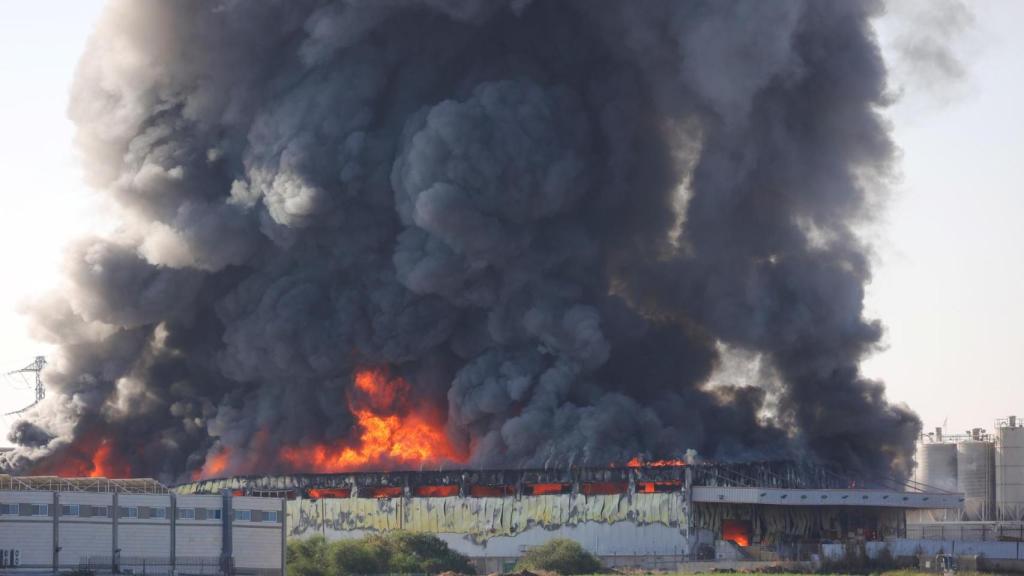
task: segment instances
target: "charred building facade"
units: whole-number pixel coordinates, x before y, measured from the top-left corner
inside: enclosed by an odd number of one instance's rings
[[[286,496],[288,536],[297,539],[321,534],[329,539],[351,538],[377,532],[401,529],[434,533],[490,571],[503,568],[530,547],[557,536],[572,538],[613,565],[669,563],[698,558],[782,558],[798,556],[801,544],[874,540],[905,535],[907,509],[961,507],[962,501],[958,494],[907,492],[894,488],[864,488],[827,471],[790,462],[678,465],[656,467],[582,468],[550,470],[466,470],[241,477],[201,481],[177,487],[179,494],[223,493]]]

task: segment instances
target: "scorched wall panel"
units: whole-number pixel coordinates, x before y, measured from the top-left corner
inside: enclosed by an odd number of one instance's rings
[[[576,539],[589,549],[599,554],[678,554],[685,547],[686,527],[686,502],[682,491],[673,493],[592,495],[568,494],[498,498],[430,497],[384,499],[348,498],[288,501],[288,528],[290,536],[299,538],[321,533],[334,540],[361,534],[401,529],[437,533],[459,550],[472,555],[520,555],[522,546],[538,544],[558,534]]]

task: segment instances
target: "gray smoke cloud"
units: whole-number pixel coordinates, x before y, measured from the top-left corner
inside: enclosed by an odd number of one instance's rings
[[[284,471],[302,466],[276,458],[280,447],[357,441],[360,432],[346,403],[356,368],[384,366],[410,383],[413,404],[440,416],[449,437],[476,466],[604,465],[637,456],[681,457],[688,448],[716,459],[803,457],[869,475],[906,475],[920,423],[907,408],[887,402],[882,384],[863,378],[858,363],[877,346],[883,329],[863,315],[864,286],[870,278],[869,250],[855,234],[890,175],[894,149],[879,111],[886,103],[885,69],[869,20],[880,8],[874,2],[698,2],[382,0],[198,1],[112,0],[80,64],[70,110],[90,180],[119,207],[118,232],[80,242],[68,254],[66,286],[37,305],[37,330],[60,345],[46,376],[50,397],[15,426],[8,468],[46,470],[87,458],[100,445],[110,446],[127,472],[174,481],[187,478],[226,446],[232,472]],[[757,357],[764,382],[711,382],[723,346]]]
[[[905,80],[923,85],[940,86],[961,81],[967,74],[964,58],[965,36],[974,26],[975,17],[970,4],[961,0],[938,0],[927,2],[913,0],[902,2],[889,2],[886,7],[891,48],[894,54],[892,65],[898,69]]]

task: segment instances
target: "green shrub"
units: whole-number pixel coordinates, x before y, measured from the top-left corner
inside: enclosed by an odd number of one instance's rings
[[[398,531],[365,537],[361,539],[326,543],[321,536],[306,540],[289,542],[287,554],[287,576],[343,576],[357,574],[397,574],[424,573],[435,574],[448,571],[464,574],[472,574],[473,570],[468,558],[449,549],[446,543],[433,535]]]
[[[593,555],[587,551],[578,543],[570,539],[558,538],[553,539],[542,545],[531,549],[524,554],[516,565],[516,570],[544,570],[556,572],[563,575],[588,574],[600,571],[602,566],[599,560]]]
[[[329,545],[327,554],[330,576],[336,576],[354,574],[381,574],[393,572],[389,568],[387,551],[376,542],[369,539],[337,541]]]
[[[431,534],[417,533],[399,531],[389,533],[381,537],[385,547],[390,553],[389,563],[390,571],[397,573],[429,573],[433,574],[449,571],[461,574],[470,574],[474,572],[468,558],[450,549],[446,542]]]
[[[326,551],[327,547],[325,539],[321,536],[315,536],[309,539],[299,540],[288,540],[286,554],[286,576],[328,576]]]

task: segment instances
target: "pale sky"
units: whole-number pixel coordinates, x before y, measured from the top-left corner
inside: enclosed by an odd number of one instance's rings
[[[876,250],[875,279],[869,287],[868,311],[887,325],[886,348],[863,366],[870,376],[887,381],[889,398],[911,405],[929,429],[946,421],[953,432],[976,426],[990,428],[995,418],[1018,412],[1024,404],[1024,379],[1018,361],[1024,349],[1024,254],[1024,227],[1017,222],[1024,213],[1024,116],[1019,110],[1024,100],[1024,37],[1015,29],[1024,17],[1024,2],[1013,0],[973,1],[974,25],[951,41],[967,73],[958,83],[929,82],[906,75],[914,66],[895,70],[893,85],[903,90],[902,100],[886,112],[902,153],[901,178],[879,223],[868,231]],[[18,312],[20,301],[57,283],[62,245],[106,221],[97,197],[82,184],[72,143],[73,129],[65,114],[74,68],[103,0],[0,0],[0,181],[5,186],[0,235],[0,372],[19,368],[49,349],[31,339]],[[32,402],[33,391],[18,378],[0,378],[0,413],[14,410]],[[887,58],[897,58],[891,48],[900,29],[889,16],[880,22]],[[13,419],[0,417],[0,445],[6,445],[6,429]]]

